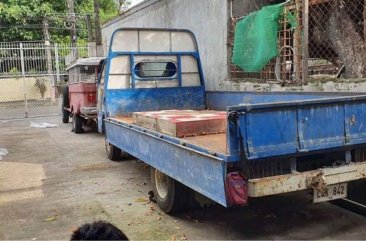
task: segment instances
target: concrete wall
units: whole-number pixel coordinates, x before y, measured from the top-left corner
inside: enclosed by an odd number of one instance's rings
[[[37,79],[29,77],[31,78],[14,78],[0,79],[1,86],[0,91],[0,102],[7,102],[20,101],[24,100],[24,87],[27,94],[27,99],[31,100],[35,99],[38,100],[42,99],[39,89],[35,85]],[[54,96],[52,87],[50,81],[45,81],[46,91],[44,95],[44,99]]]
[[[366,93],[366,80],[348,80],[342,79],[334,81],[334,79],[327,81],[326,80],[310,82],[309,84],[300,86],[282,86],[279,84],[270,82],[266,83],[244,82],[235,82],[229,81],[220,83],[219,89],[223,91],[251,91],[266,92],[270,92],[279,91],[277,92],[286,91],[293,91],[316,92],[359,92]]]
[[[314,82],[304,86],[290,86],[284,87],[277,83],[258,83],[243,81],[229,81],[229,64],[231,61],[231,50],[228,44],[233,36],[228,36],[228,30],[230,17],[239,17],[244,16],[268,4],[266,0],[198,0],[145,0],[145,1],[105,24],[102,29],[103,38],[106,54],[112,33],[115,29],[123,27],[141,27],[164,28],[184,28],[189,29],[194,32],[197,38],[201,56],[207,90],[248,91],[356,91],[366,92],[366,80],[356,82],[339,80]]]
[[[231,15],[234,17],[240,17],[245,16],[254,11],[260,10],[262,7],[268,5],[268,2],[264,0],[249,0],[251,1],[245,0],[232,0]]]
[[[201,56],[204,73],[206,80],[206,88],[209,90],[216,90],[220,82],[226,81],[228,77],[227,64],[227,29],[228,9],[226,0],[149,0],[128,11],[123,15],[111,21],[103,26],[102,31],[105,46],[109,44],[111,35],[115,29],[122,27],[144,27],[167,28],[185,28],[193,31],[196,35]]]

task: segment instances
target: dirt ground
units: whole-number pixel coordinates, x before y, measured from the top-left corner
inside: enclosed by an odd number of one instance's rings
[[[71,132],[71,124],[61,124],[60,117],[43,118],[14,121],[0,121],[0,148],[6,148],[10,153],[0,161],[0,239],[27,239],[40,240],[45,239],[54,240],[69,239],[71,232],[83,223],[101,219],[110,221],[120,228],[133,240],[192,240],[213,239],[218,240],[241,239],[366,239],[366,218],[342,209],[329,203],[312,204],[310,192],[306,192],[251,200],[251,207],[226,209],[218,205],[212,207],[188,211],[175,216],[169,216],[162,213],[155,204],[148,201],[148,193],[151,189],[150,184],[149,169],[144,163],[134,159],[122,162],[111,162],[106,157],[104,147],[104,136],[93,132],[76,135]],[[58,124],[57,128],[39,129],[30,127],[30,121]]]

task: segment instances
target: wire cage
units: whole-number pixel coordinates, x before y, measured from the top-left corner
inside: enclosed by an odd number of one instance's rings
[[[230,80],[241,80],[254,81],[258,83],[264,83],[270,81],[278,82],[282,84],[286,84],[303,83],[304,78],[303,73],[303,44],[302,37],[303,21],[302,14],[303,10],[301,0],[294,0],[284,5],[284,12],[278,21],[279,26],[277,36],[277,42],[278,56],[269,61],[267,65],[258,72],[246,72],[242,69],[234,64],[230,64]],[[235,29],[238,22],[247,17],[248,16],[242,16],[238,17],[232,17],[231,20],[229,36],[230,42],[230,51],[232,54],[234,42]]]
[[[272,81],[286,85],[297,85],[319,80],[330,80],[345,79],[352,80],[366,77],[366,46],[365,42],[366,38],[366,28],[364,23],[366,18],[365,0],[293,0],[285,3],[284,16],[278,20],[279,27],[277,40],[278,56],[274,58],[263,68],[259,71],[254,73],[249,73],[231,63],[229,69],[230,75],[230,79],[235,81],[251,81],[259,83],[267,83]],[[232,16],[230,20],[229,43],[229,53],[232,54],[235,34],[235,28],[238,22],[247,17],[248,15],[243,16]],[[296,28],[292,28],[289,22],[288,14],[293,15],[296,22]]]
[[[366,34],[366,30],[364,22],[366,12],[364,4],[364,0],[309,0],[309,46],[309,79],[340,78],[345,78],[349,79],[365,77],[365,47],[364,43]]]

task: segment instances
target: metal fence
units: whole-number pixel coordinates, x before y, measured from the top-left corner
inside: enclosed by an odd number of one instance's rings
[[[278,82],[284,85],[303,84],[313,80],[333,80],[339,78],[353,79],[366,77],[366,26],[363,21],[366,19],[365,0],[294,0],[286,3],[284,16],[290,14],[295,17],[297,24],[296,29],[290,28],[288,23],[285,17],[281,18],[279,22],[278,41],[278,47],[279,53],[277,58],[272,59],[270,63],[258,73],[247,73],[231,63],[229,71],[232,80],[249,80],[261,83],[272,81]],[[247,16],[232,16],[231,21],[229,36],[230,47],[229,51],[231,54],[235,31],[236,23]]]
[[[88,57],[88,49],[86,45],[78,45],[75,49],[67,45],[52,44],[46,45],[45,43],[33,42],[27,42],[25,43],[0,43],[0,81],[1,85],[0,92],[0,119],[8,119],[30,117],[60,114],[59,99],[67,74],[65,70],[68,60],[75,58],[74,53],[77,51],[80,57]]]
[[[340,77],[347,78],[358,78],[365,77],[365,45],[364,47],[366,33],[365,31],[364,18],[366,18],[364,7],[364,0],[309,0],[309,78],[322,78],[331,77],[336,78]]]
[[[244,71],[232,63],[229,68],[231,79],[234,80],[245,80],[254,81],[258,83],[272,81],[280,82],[282,84],[300,84],[304,82],[303,69],[303,45],[301,33],[303,26],[303,17],[302,19],[303,6],[301,0],[294,0],[285,4],[283,16],[279,20],[279,26],[277,35],[278,56],[270,61],[260,72],[254,73],[249,73]],[[229,36],[229,40],[231,43],[231,53],[233,48],[236,24],[247,16],[237,16],[231,18],[231,28]],[[296,24],[290,23],[295,20]]]

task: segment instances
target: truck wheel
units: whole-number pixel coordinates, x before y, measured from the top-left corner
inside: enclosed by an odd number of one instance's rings
[[[105,141],[105,146],[107,155],[110,160],[115,161],[120,160],[121,158],[121,153],[122,153],[121,149],[120,149],[112,144],[108,143],[110,142]]]
[[[68,108],[69,106],[69,90],[68,86],[65,86],[63,90],[62,99],[62,122],[64,123],[68,123],[69,121],[70,112],[65,109],[65,107]]]
[[[68,123],[69,121],[70,112],[65,109],[64,108],[63,106],[62,109],[62,122],[64,123]]]
[[[182,184],[156,169],[151,167],[151,181],[154,193],[154,196],[159,207],[162,211],[168,214],[174,213],[182,210],[185,206],[187,202],[188,198],[188,188]]]
[[[83,127],[82,129],[83,123],[83,119],[79,115],[75,114],[73,116],[73,129],[74,133],[78,134],[83,132]]]

